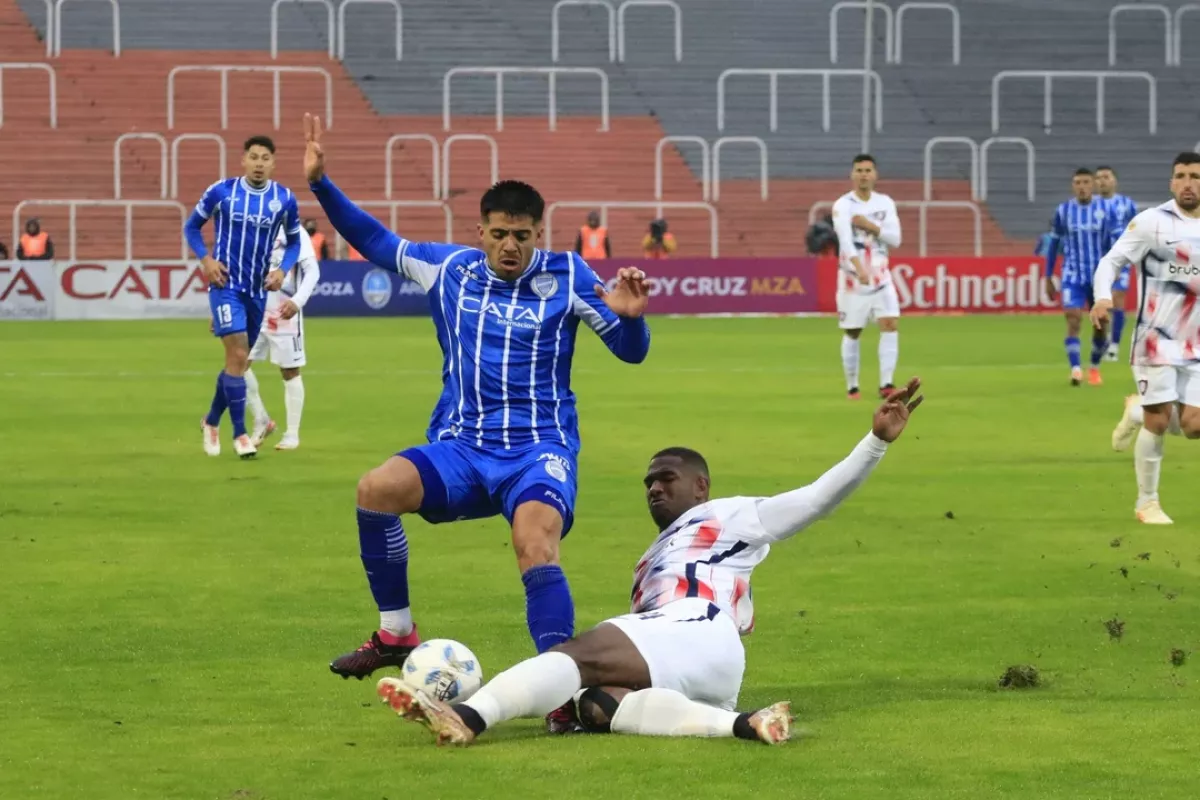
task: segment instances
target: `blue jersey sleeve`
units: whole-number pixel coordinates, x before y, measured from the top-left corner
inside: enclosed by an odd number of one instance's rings
[[[628,318],[620,317],[607,306],[595,289],[603,284],[595,272],[578,256],[572,253],[567,255],[574,263],[574,279],[572,287],[572,312],[598,334],[610,351],[624,362],[631,363],[641,363],[647,356],[650,344],[650,332],[644,317]]]
[[[202,230],[203,226],[214,214],[225,194],[225,185],[223,181],[218,181],[208,187],[196,205],[184,226],[184,237],[193,253],[199,258],[204,259],[208,254],[208,250],[204,240]]]
[[[1064,211],[1063,206],[1059,206],[1055,213],[1051,225],[1051,229],[1046,249],[1046,258],[1045,275],[1049,277],[1053,276],[1058,255],[1062,240],[1067,234]]]
[[[285,215],[284,228],[286,239],[286,244],[279,267],[286,275],[299,259],[301,245],[298,207],[295,195],[290,193],[285,208]]]

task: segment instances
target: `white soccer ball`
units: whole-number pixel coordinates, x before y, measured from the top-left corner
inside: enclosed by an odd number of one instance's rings
[[[483,685],[483,672],[480,662],[470,649],[459,642],[447,639],[434,639],[422,643],[411,652],[402,668],[402,679],[409,687],[446,702],[460,702],[466,700]]]

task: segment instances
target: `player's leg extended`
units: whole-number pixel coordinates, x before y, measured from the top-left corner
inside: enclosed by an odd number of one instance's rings
[[[860,347],[860,337],[866,322],[863,298],[852,292],[838,292],[837,299],[839,326],[842,330],[841,357],[847,388],[847,394],[850,399],[859,399]]]
[[[651,688],[634,691],[620,687],[592,687],[581,691],[576,700],[579,720],[587,733],[620,733],[648,736],[737,738],[777,745],[790,738],[792,717],[789,703],[785,701],[753,712],[737,712],[694,701],[678,691],[661,688]]]
[[[1168,429],[1173,402],[1143,405],[1143,426],[1138,433],[1134,447],[1134,460],[1138,489],[1138,497],[1135,509],[1136,516],[1140,521],[1150,524],[1169,524],[1173,521],[1162,511],[1158,495],[1159,480],[1164,449],[1164,436]]]
[[[1089,385],[1097,386],[1102,384],[1099,366],[1108,346],[1108,337],[1107,322],[1098,329],[1091,325],[1092,337],[1090,356],[1090,364],[1088,378]],[[1090,287],[1086,290],[1086,305],[1089,310],[1093,302],[1092,291]]]
[[[241,457],[253,456],[255,451],[246,434],[244,424],[244,412],[246,393],[244,374],[247,367],[250,345],[247,336],[248,324],[261,322],[248,313],[243,293],[217,287],[209,287],[210,308],[213,316],[213,333],[221,338],[224,349],[224,369],[218,376],[217,391],[204,422],[205,450],[211,454],[216,454],[209,446],[209,440],[218,425],[224,410],[228,407],[234,429],[235,449]],[[219,442],[215,449],[219,453]]]
[[[1064,285],[1062,291],[1062,299],[1066,324],[1066,335],[1064,344],[1071,370],[1071,385],[1078,386],[1082,384],[1081,345],[1079,336],[1081,328],[1083,302],[1081,294],[1078,289]]]
[[[305,390],[300,366],[281,368],[281,374],[284,382],[286,419],[286,430],[280,442],[276,447],[277,450],[289,450],[298,448],[300,443],[300,428],[305,398]]]
[[[893,316],[879,318],[880,339],[878,349],[880,376],[880,395],[886,397],[894,387],[894,376],[898,360],[899,347],[898,342],[898,317]]]
[[[260,447],[262,443],[274,428],[269,415],[261,398],[258,379],[252,369],[252,364],[262,344],[267,340],[261,335],[253,350],[244,375],[246,386],[246,403],[252,417],[252,441],[256,447]]]

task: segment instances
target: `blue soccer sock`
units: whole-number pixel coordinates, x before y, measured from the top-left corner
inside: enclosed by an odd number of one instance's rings
[[[217,427],[227,407],[227,403],[223,383],[226,376],[223,370],[218,374],[214,396],[211,403],[210,408],[205,420],[207,424],[213,427]]]
[[[1126,312],[1122,309],[1112,309],[1111,342],[1119,346],[1122,334],[1126,319]]]
[[[1101,362],[1103,356],[1106,351],[1108,342],[1105,332],[1098,330],[1094,332],[1090,354],[1090,365],[1094,367],[1098,366]]]
[[[400,517],[395,514],[357,508],[357,517],[361,558],[372,594],[381,613],[408,609],[410,603],[407,578],[408,546]],[[399,635],[406,631],[393,631]]]
[[[1068,358],[1070,365],[1073,369],[1081,367],[1081,345],[1079,337],[1075,336],[1068,336],[1064,342]]]
[[[542,653],[554,646],[568,640],[573,636],[574,624],[574,607],[568,584],[562,569],[557,565],[541,565],[530,568],[522,576],[526,594],[527,625],[538,652]]]
[[[241,376],[232,376],[224,373],[222,382],[225,398],[233,427],[233,437],[236,438],[246,434],[245,417],[245,411],[247,392],[245,378]]]

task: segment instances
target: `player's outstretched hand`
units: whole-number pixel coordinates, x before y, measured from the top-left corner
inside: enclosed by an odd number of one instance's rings
[[[322,132],[320,118],[306,112],[304,116],[305,150],[304,161],[304,169],[306,177],[310,183],[315,183],[321,180],[324,174],[324,152],[320,141]]]
[[[645,272],[635,267],[625,267],[618,271],[615,285],[612,291],[607,291],[602,284],[597,284],[595,288],[596,293],[610,309],[620,317],[631,318],[642,317],[648,304],[649,292]]]
[[[210,256],[207,256],[201,260],[201,266],[206,280],[211,284],[220,287],[224,287],[228,273],[228,268],[221,262]]]
[[[279,305],[279,317],[284,320],[289,320],[296,316],[299,312],[299,308],[294,301],[290,299],[286,299]]]
[[[1093,305],[1090,311],[1090,317],[1093,325],[1096,330],[1103,330],[1109,318],[1109,312],[1113,304],[1110,300],[1097,300]]]
[[[875,413],[872,428],[874,435],[887,442],[893,442],[898,438],[905,428],[910,415],[923,401],[923,395],[919,395],[921,379],[914,377],[903,387],[892,392]]]
[[[269,271],[264,282],[264,286],[267,291],[279,291],[282,285],[285,276],[282,270],[276,268]]]

